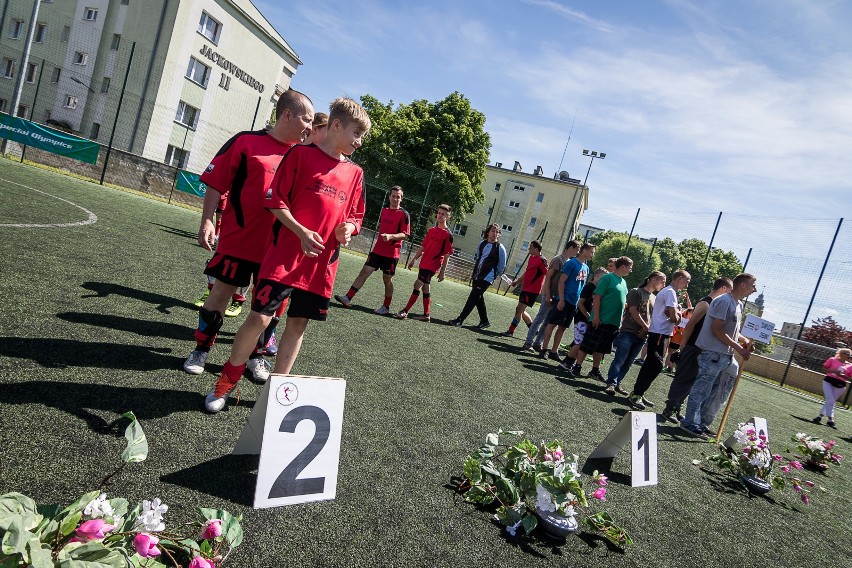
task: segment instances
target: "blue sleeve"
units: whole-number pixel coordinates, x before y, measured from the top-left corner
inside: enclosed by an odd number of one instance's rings
[[[498,264],[496,268],[496,275],[502,274],[505,271],[507,259],[507,255],[505,247],[501,243],[499,246],[499,259]]]

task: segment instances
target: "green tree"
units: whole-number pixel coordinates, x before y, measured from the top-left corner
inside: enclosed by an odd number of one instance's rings
[[[672,238],[666,237],[657,241],[655,248],[655,253],[661,258],[661,263],[659,270],[666,274],[669,278],[673,272],[685,266],[685,261],[679,250],[678,244]]]
[[[590,263],[590,267],[605,266],[608,258],[624,256],[628,256],[634,261],[633,270],[625,279],[630,288],[638,286],[651,271],[656,270],[660,263],[660,258],[655,251],[651,257],[651,247],[634,235],[627,248],[628,234],[620,232],[605,231],[590,237],[589,242],[596,244],[595,258]]]
[[[393,101],[383,103],[370,95],[361,96],[361,101],[373,124],[371,132],[354,158],[364,168],[368,189],[368,212],[377,215],[383,203],[378,201],[391,186],[398,185],[404,187],[415,231],[422,234],[431,222],[434,206],[442,202],[451,205],[457,218],[473,211],[474,207],[484,199],[482,187],[491,143],[488,133],[484,131],[485,115],[471,106],[470,101],[462,94],[455,92],[439,101],[416,100],[409,104],[400,104],[395,109]],[[425,206],[423,219],[416,218],[424,202]]]
[[[708,258],[707,256],[708,244],[699,239],[687,239],[678,244],[678,251],[683,261],[681,268],[685,269],[693,276],[689,288],[690,296],[695,299],[699,298],[710,291],[716,278],[724,276],[732,279],[742,271],[742,265],[734,254],[720,249],[713,249]],[[671,273],[667,273],[667,277],[671,277]],[[706,256],[708,262],[703,262]]]

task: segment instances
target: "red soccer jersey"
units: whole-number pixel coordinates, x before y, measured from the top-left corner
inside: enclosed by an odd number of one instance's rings
[[[548,269],[546,264],[542,256],[530,256],[523,280],[522,291],[538,294],[541,292],[542,285]]]
[[[403,233],[407,236],[410,235],[410,220],[408,212],[403,209],[393,209],[385,207],[381,212],[378,230],[379,234],[392,234]],[[397,259],[400,257],[400,252],[403,240],[384,241],[378,236],[372,251],[372,252],[380,256]]]
[[[264,206],[270,209],[288,209],[299,224],[321,235],[325,248],[318,257],[310,258],[304,254],[299,236],[279,223],[275,224],[273,243],[268,248],[262,262],[259,276],[330,299],[338,266],[339,246],[334,234],[336,227],[345,221],[356,225],[356,234],[360,229],[365,209],[362,169],[347,159],[340,161],[330,156],[314,145],[294,147],[282,160],[274,179]]]
[[[231,138],[219,151],[199,179],[208,186],[229,198],[223,214],[217,252],[245,260],[259,263],[262,259],[269,240],[274,217],[264,206],[265,196],[283,155],[294,145],[280,142],[264,131],[242,132]]]
[[[446,229],[435,226],[429,229],[421,245],[423,252],[420,261],[419,268],[429,270],[437,273],[442,265],[445,256],[453,253],[453,235]]]

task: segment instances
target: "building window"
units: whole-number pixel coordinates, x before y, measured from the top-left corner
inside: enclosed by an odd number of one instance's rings
[[[493,206],[488,208],[487,215],[489,215],[490,216],[493,212],[494,208]]]
[[[511,225],[510,225],[505,224],[501,225],[501,230],[507,232],[512,232],[513,228],[513,226]]]
[[[69,95],[66,95],[64,103],[64,107],[67,108],[72,109],[76,109],[78,102],[78,101],[77,97]]]
[[[83,19],[87,21],[97,21],[98,9],[89,7],[87,7],[84,11]]]
[[[92,126],[90,135],[90,139],[95,140],[98,138],[100,129],[100,123],[93,123]]]
[[[9,58],[2,58],[2,69],[0,69],[2,72],[2,76],[6,78],[13,78],[14,76],[15,64],[13,60]]]
[[[206,88],[210,76],[211,68],[205,65],[195,58],[191,56],[185,77],[190,80]]]
[[[509,208],[515,208],[515,209],[519,208],[520,204],[520,202],[514,201],[510,201],[508,205]]]
[[[73,64],[83,66],[87,65],[88,59],[88,53],[76,51],[73,58]]]
[[[6,112],[6,107],[8,103],[6,99],[4,99],[0,98],[0,112]]]
[[[464,237],[466,233],[468,226],[455,223],[452,229],[452,234],[457,236]]]
[[[521,191],[521,192],[525,191],[525,187],[522,185],[514,185],[513,190],[516,191]]]
[[[494,189],[494,191],[498,191],[499,192],[501,188],[501,183],[496,183]]]
[[[523,251],[527,251],[529,248],[530,242],[528,241],[524,241],[521,246],[521,250]]]
[[[100,93],[104,94],[108,93],[110,85],[110,78],[108,77],[104,77],[102,83]]]
[[[519,273],[523,265],[523,262],[522,261],[516,263],[514,271],[516,274]]]
[[[129,5],[130,1],[131,0],[121,0],[121,5]]]
[[[17,115],[15,115],[22,118],[26,118],[28,111],[28,106],[23,104],[20,104],[18,108]]]
[[[536,200],[536,202],[540,202],[539,203],[543,202],[544,198],[544,193],[538,193]]]
[[[121,40],[121,34],[113,34],[113,36],[110,49],[116,52],[119,48]]]
[[[10,35],[9,37],[13,39],[20,39],[23,31],[24,25],[24,20],[12,20],[11,24]]]
[[[537,219],[536,217],[532,217],[530,220],[529,227],[535,227],[536,223],[537,223]]]
[[[63,28],[61,36],[61,42],[67,42],[69,41],[70,33],[70,26],[66,25]]]
[[[59,67],[54,67],[51,78],[51,83],[58,83],[60,76],[61,72],[61,68]]]
[[[27,71],[25,77],[25,81],[28,83],[35,83],[37,71],[38,68],[36,63],[28,63],[27,67]]]
[[[217,44],[221,31],[222,25],[214,19],[206,12],[202,10],[202,13],[198,28],[198,32],[203,35],[215,44]]]
[[[43,23],[37,23],[34,41],[36,43],[43,43],[45,38],[46,33],[47,25]]]
[[[188,127],[195,128],[197,124],[199,112],[199,109],[185,103],[184,101],[180,101],[177,111],[175,121]]]
[[[188,160],[189,152],[168,144],[165,160],[166,164],[179,168],[185,168]]]

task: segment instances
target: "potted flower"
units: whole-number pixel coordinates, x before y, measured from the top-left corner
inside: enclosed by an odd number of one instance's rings
[[[792,437],[792,441],[796,443],[796,450],[799,455],[805,459],[805,464],[819,471],[824,471],[828,469],[830,464],[840,464],[842,456],[833,452],[832,450],[836,444],[835,439],[825,443],[822,439],[810,436],[804,433],[799,433]]]
[[[463,475],[458,479],[457,490],[463,493],[466,501],[486,506],[498,504],[495,518],[514,538],[522,528],[525,534],[530,534],[539,526],[551,537],[561,539],[579,530],[578,515],[583,523],[620,547],[631,544],[632,540],[625,529],[615,524],[609,514],[603,511],[590,513],[591,503],[606,502],[607,477],[597,472],[589,476],[590,488],[583,487],[585,480],[578,470],[578,456],[565,451],[558,440],[536,444],[522,437],[522,432],[501,430],[487,435],[484,446],[465,458]],[[513,444],[501,443],[501,435],[514,436],[520,440]]]
[[[804,504],[810,504],[809,492],[816,485],[811,481],[805,481],[799,478],[795,472],[804,468],[800,461],[787,459],[780,455],[771,453],[766,436],[757,432],[752,423],[739,424],[733,436],[736,441],[735,447],[719,446],[721,452],[706,459],[721,468],[729,470],[736,476],[750,493],[761,495],[768,493],[773,488],[781,490],[789,485],[800,497]],[[780,473],[773,472],[773,467],[777,467]],[[700,464],[699,459],[693,463]]]

